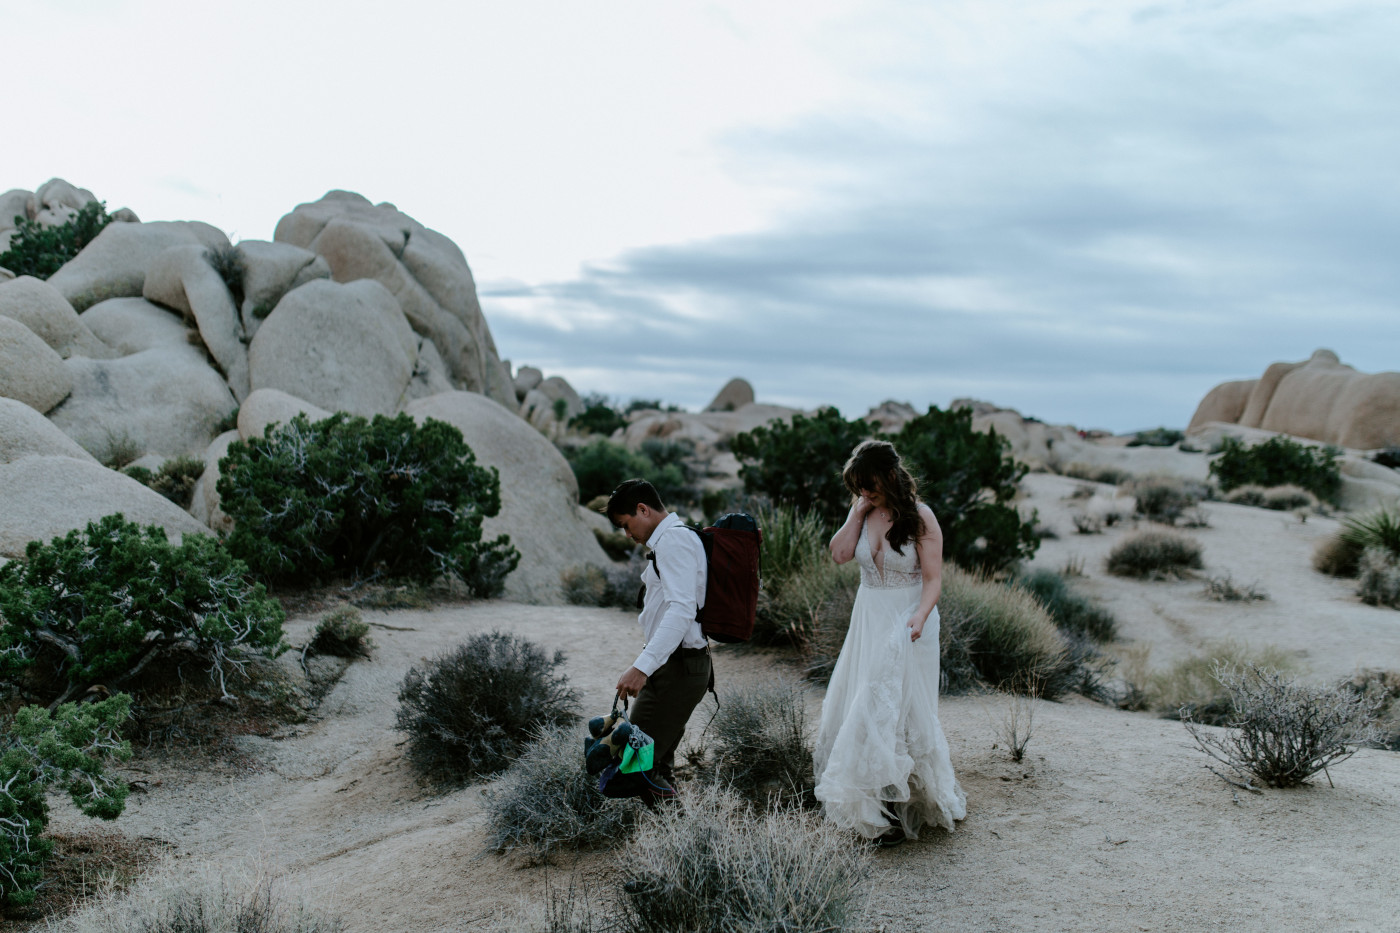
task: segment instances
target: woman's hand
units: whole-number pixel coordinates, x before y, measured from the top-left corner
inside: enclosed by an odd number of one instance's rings
[[[856,501],[854,506],[856,518],[862,518],[870,512],[874,507],[873,502],[865,496],[859,496]]]
[[[908,620],[907,627],[911,632],[911,642],[916,642],[921,638],[926,621],[926,616],[920,616],[916,614]]]

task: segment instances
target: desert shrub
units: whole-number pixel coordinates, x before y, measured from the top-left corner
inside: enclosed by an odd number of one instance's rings
[[[767,495],[773,502],[792,507],[800,514],[815,513],[826,526],[833,527],[841,522],[849,509],[850,498],[841,479],[841,471],[853,448],[873,433],[872,427],[861,419],[846,421],[834,407],[820,408],[812,417],[796,413],[789,424],[776,420],[734,437],[730,448],[742,464],[739,474],[747,491]]]
[[[230,292],[236,305],[241,305],[244,297],[244,281],[246,266],[242,252],[236,246],[227,245],[218,247],[205,249],[204,258],[220,277]]]
[[[623,409],[623,415],[630,415],[639,411],[652,411],[675,412],[684,410],[679,406],[671,403],[664,403],[658,399],[649,399],[633,397]]]
[[[1013,762],[1020,763],[1024,758],[1025,752],[1034,734],[1034,701],[1027,690],[1011,692],[1006,698],[999,715],[993,722],[995,735],[1005,747]]]
[[[1372,744],[1377,747],[1392,751],[1400,751],[1400,673],[1393,670],[1367,669],[1359,672],[1342,686],[1352,692],[1363,695],[1376,702],[1377,722],[1377,733]]]
[[[1275,511],[1290,511],[1298,509],[1313,508],[1319,504],[1317,498],[1305,489],[1293,484],[1285,484],[1267,489],[1264,495],[1264,507]]]
[[[1242,601],[1246,602],[1267,600],[1268,596],[1259,586],[1257,582],[1249,584],[1236,584],[1230,575],[1208,578],[1203,590],[1203,595],[1210,599],[1217,601]]]
[[[1368,548],[1378,548],[1396,557],[1400,557],[1400,510],[1381,508],[1358,516],[1350,516],[1343,520],[1342,527],[1338,533],[1343,540],[1354,547],[1364,551]]]
[[[1380,465],[1393,469],[1400,469],[1400,447],[1392,446],[1377,451],[1372,457],[1372,461]]]
[[[625,567],[615,565],[604,567],[591,564],[577,565],[564,571],[561,577],[561,585],[564,597],[569,604],[577,605],[631,609],[635,608],[640,585],[640,577],[645,559],[637,552]]]
[[[945,692],[966,692],[984,684],[1008,690],[1029,689],[1050,699],[1064,692],[1067,643],[1047,611],[1030,592],[951,567],[945,567],[939,604],[941,669]]]
[[[47,543],[29,542],[25,559],[0,566],[0,683],[49,696],[58,692],[64,700],[97,682],[114,689],[138,674],[151,661],[177,651],[191,650],[211,663],[222,685],[229,665],[239,670],[248,651],[273,652],[280,645],[284,615],[279,605],[248,578],[246,566],[209,535],[185,535],[180,546],[171,545],[160,527],[141,528],[117,513]],[[51,689],[49,672],[56,672],[63,685]]]
[[[504,769],[538,728],[572,723],[578,715],[573,708],[578,695],[567,684],[567,677],[556,672],[565,659],[562,650],[549,657],[542,648],[519,636],[496,631],[475,636],[454,650],[408,672],[399,691],[398,729],[408,734],[408,757],[425,773],[448,782]]]
[[[1275,436],[1264,442],[1249,448],[1236,438],[1224,437],[1221,455],[1209,465],[1209,471],[1218,481],[1222,489],[1227,491],[1249,484],[1270,487],[1293,484],[1309,491],[1322,500],[1335,504],[1341,485],[1339,469],[1336,462],[1341,453],[1340,449],[1330,445],[1321,447],[1300,443],[1283,436]]]
[[[824,684],[828,681],[846,636],[859,586],[859,572],[852,562],[840,567],[833,586],[822,601],[813,606],[810,631],[805,645],[807,660],[807,677]]]
[[[1142,446],[1163,447],[1171,447],[1180,442],[1184,437],[1184,433],[1179,430],[1160,427],[1137,432],[1127,446],[1132,447]]]
[[[337,915],[314,907],[302,897],[286,894],[266,875],[257,875],[222,864],[189,870],[159,872],[144,879],[123,897],[102,899],[58,923],[48,925],[52,933],[345,933],[350,927]]]
[[[1184,576],[1192,569],[1203,567],[1200,544],[1191,538],[1175,533],[1148,530],[1134,533],[1124,538],[1114,545],[1107,559],[1107,570],[1114,575],[1157,579],[1172,576]]]
[[[1061,471],[1063,475],[1092,482],[1101,483],[1115,486],[1133,480],[1133,474],[1121,468],[1107,465],[1088,464],[1076,461],[1064,466]]]
[[[1312,556],[1312,563],[1315,569],[1328,575],[1340,577],[1355,577],[1358,572],[1360,560],[1364,547],[1350,541],[1339,534],[1332,534],[1320,540],[1315,547]]]
[[[16,225],[7,252],[0,253],[0,266],[10,270],[17,276],[27,275],[46,280],[91,242],[111,220],[105,209],[105,202],[90,201],[65,223],[46,228],[37,221],[22,217],[5,218]]]
[[[344,607],[324,615],[318,622],[309,648],[315,653],[347,658],[369,657],[373,643],[369,636],[369,624],[364,621],[359,610],[352,607]]]
[[[1075,590],[1060,573],[1047,569],[1040,569],[1015,577],[1015,584],[1033,594],[1047,610],[1054,622],[1062,631],[1083,635],[1097,642],[1112,641],[1117,635],[1117,622],[1113,615],[1094,601]]]
[[[854,845],[846,834],[810,814],[787,809],[754,812],[730,794],[714,789],[687,793],[677,804],[646,815],[622,859],[623,889],[616,929],[629,933],[681,930],[705,933],[758,930],[792,933],[839,933],[863,929],[862,916],[868,891],[870,852]]]
[[[301,414],[266,435],[232,443],[220,466],[219,492],[223,507],[235,524],[227,545],[259,574],[276,581],[303,581],[338,573],[429,581],[445,574],[460,578],[475,596],[497,596],[520,557],[505,535],[483,542],[482,522],[501,508],[497,470],[479,466],[457,427],[430,419],[420,426],[407,414],[368,420],[339,413],[314,423]]]
[[[206,467],[201,459],[187,456],[183,456],[166,460],[156,472],[137,466],[128,466],[121,472],[141,482],[182,508],[189,508],[195,485]]]
[[[1125,647],[1119,651],[1116,665],[1120,680],[1119,687],[1110,700],[1122,710],[1139,711],[1151,709],[1153,700],[1152,685],[1152,676],[1149,666],[1150,646],[1141,644]]]
[[[1130,490],[1134,497],[1136,512],[1149,520],[1173,525],[1185,511],[1198,503],[1202,497],[1201,491],[1177,478],[1156,476],[1133,481],[1130,485]]]
[[[128,790],[126,783],[105,770],[108,764],[131,757],[130,745],[119,736],[130,711],[130,697],[121,694],[88,705],[62,704],[52,713],[39,706],[20,707],[0,738],[0,903],[9,908],[30,903],[42,878],[43,866],[52,849],[52,841],[43,835],[49,816],[47,794],[50,788],[62,788],[80,811],[91,817],[113,820],[122,813]]]
[[[1265,487],[1254,484],[1246,484],[1236,487],[1224,494],[1223,499],[1226,503],[1257,507],[1266,507],[1267,496]]]
[[[1103,533],[1103,521],[1097,516],[1086,513],[1075,513],[1072,518],[1076,533],[1086,535]]]
[[[584,410],[569,421],[569,427],[585,433],[597,434],[606,437],[627,424],[625,416],[602,394],[591,393],[583,397]]]
[[[1252,775],[1271,787],[1292,787],[1303,783],[1313,775],[1351,756],[1358,748],[1372,742],[1378,701],[1336,685],[1308,685],[1292,679],[1276,670],[1256,665],[1216,665],[1212,673],[1231,703],[1224,735],[1204,731],[1186,710],[1181,719],[1200,749],[1242,775]]]
[[[581,748],[577,731],[567,726],[552,726],[536,733],[514,761],[486,790],[489,844],[496,852],[515,852],[528,864],[546,863],[555,852],[621,845],[638,815],[636,802],[609,799],[598,790],[596,777],[590,776],[581,765]]]
[[[804,807],[816,807],[812,748],[807,726],[803,693],[800,686],[779,682],[738,689],[726,693],[707,731],[710,738],[706,749],[710,771],[715,780],[748,801],[764,807],[777,804]]]
[[[1400,609],[1400,557],[1385,548],[1369,547],[1363,551],[1358,564],[1358,596],[1368,605],[1387,606]]]
[[[623,533],[619,531],[607,532],[597,528],[592,529],[595,538],[609,558],[615,561],[624,561],[629,559],[639,546]]]
[[[1035,533],[1036,515],[1023,518],[1012,502],[1027,468],[1011,456],[1009,442],[994,431],[974,431],[970,407],[943,411],[932,405],[928,412],[906,422],[898,433],[889,437],[920,481],[920,496],[932,509],[944,534],[944,559],[969,570],[996,571],[1034,555],[1040,543]]]
[[[1230,694],[1214,675],[1218,667],[1256,667],[1288,672],[1296,670],[1296,664],[1290,656],[1278,649],[1269,647],[1257,651],[1239,642],[1222,641],[1207,645],[1203,653],[1182,659],[1164,670],[1151,674],[1147,680],[1146,697],[1148,706],[1167,718],[1177,718],[1189,714],[1193,722],[1211,725],[1223,725],[1228,721],[1233,709]]]
[[[563,452],[573,471],[579,486],[580,502],[587,502],[598,496],[608,496],[624,479],[639,478],[651,482],[664,502],[670,504],[687,501],[694,496],[685,468],[674,461],[660,466],[642,451],[632,451],[623,445],[600,437],[579,446],[563,448]]]
[[[820,514],[782,505],[766,505],[756,509],[756,518],[764,534],[761,586],[753,639],[760,644],[788,643],[802,645],[812,636],[823,608],[836,591],[846,587],[853,589],[858,585],[858,568],[855,564],[837,565],[831,559],[828,547],[828,533]]]
[[[119,432],[108,428],[105,431],[104,445],[98,459],[102,464],[110,469],[121,470],[142,456],[145,452],[142,443],[123,430]]]

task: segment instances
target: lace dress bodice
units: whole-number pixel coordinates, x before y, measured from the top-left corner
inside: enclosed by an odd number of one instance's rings
[[[888,541],[884,542],[882,557],[883,575],[876,565],[868,533],[863,522],[855,554],[860,568],[862,584],[868,587],[881,588],[892,588],[922,585],[922,574],[914,541],[906,542],[902,551],[895,550]]]

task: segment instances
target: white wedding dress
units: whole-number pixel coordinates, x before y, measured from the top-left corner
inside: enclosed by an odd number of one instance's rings
[[[891,828],[890,815],[898,818],[907,836],[916,839],[921,826],[931,823],[951,830],[966,813],[965,796],[954,776],[947,742],[938,719],[939,659],[939,616],[936,608],[930,613],[919,641],[912,643],[907,623],[920,601],[922,578],[913,541],[906,544],[902,553],[885,544],[882,555],[883,573],[876,566],[863,524],[855,553],[862,574],[848,631],[826,692],[814,754],[817,797],[830,821],[867,838],[875,838]]]

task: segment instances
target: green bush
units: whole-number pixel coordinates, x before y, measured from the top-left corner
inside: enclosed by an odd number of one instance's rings
[[[965,692],[986,685],[1005,690],[1025,690],[1052,700],[1068,688],[1069,645],[1046,610],[1030,592],[951,567],[944,567],[942,594],[939,599],[941,671],[946,693]]]
[[[1153,429],[1137,432],[1127,446],[1132,447],[1142,446],[1163,447],[1171,447],[1180,442],[1184,437],[1184,433],[1179,430],[1159,427]]]
[[[368,658],[373,644],[369,636],[369,625],[364,621],[358,609],[351,607],[345,607],[322,616],[317,625],[309,648],[315,653],[347,658]]]
[[[598,790],[596,777],[589,775],[581,765],[581,747],[577,729],[558,725],[535,734],[520,754],[486,791],[490,846],[497,852],[515,852],[528,864],[547,863],[555,852],[614,846],[624,842],[637,816],[638,804],[632,801],[608,799]]]
[[[861,916],[869,890],[870,854],[867,848],[854,845],[848,835],[812,815],[785,809],[756,812],[718,788],[687,793],[674,805],[647,814],[620,862],[623,894],[614,929],[626,933],[764,931],[791,933],[844,933],[871,929]]]
[[[549,657],[542,648],[518,636],[497,631],[474,636],[456,649],[408,672],[399,691],[398,729],[408,734],[408,757],[426,774],[449,782],[505,769],[540,727],[570,724],[579,717],[573,707],[578,696],[556,670],[565,661],[562,650]]]
[[[206,467],[201,459],[187,456],[183,456],[166,460],[156,472],[139,466],[127,466],[121,472],[151,488],[182,508],[188,508],[192,499],[194,487]]]
[[[919,481],[920,497],[932,508],[944,535],[943,558],[969,570],[996,571],[1034,555],[1040,543],[1035,533],[1036,515],[1024,520],[1012,503],[1027,466],[1017,463],[1009,452],[1009,443],[994,431],[982,432],[973,429],[971,408],[942,411],[932,405],[927,413],[907,421],[898,433],[889,437]]]
[[[130,712],[130,697],[120,694],[90,705],[64,704],[51,713],[38,705],[19,708],[0,739],[0,901],[6,908],[31,903],[42,878],[43,867],[54,843],[43,834],[49,818],[47,792],[55,786],[68,793],[74,805],[87,816],[111,820],[122,814],[129,787],[123,781],[106,771],[106,764],[131,757],[130,744],[119,737]]]
[[[48,543],[30,542],[24,559],[0,568],[0,682],[32,692],[50,690],[44,675],[56,670],[67,685],[56,689],[65,699],[98,682],[115,689],[155,659],[179,650],[193,650],[210,662],[223,685],[227,664],[241,665],[240,655],[250,649],[271,653],[281,644],[283,613],[279,605],[247,577],[247,567],[208,535],[186,535],[179,546],[172,546],[159,526],[142,528],[119,515],[110,515]]]
[[[105,210],[105,202],[90,201],[65,223],[45,229],[38,221],[20,217],[13,218],[15,229],[7,251],[0,254],[0,267],[8,269],[17,276],[27,275],[46,280],[91,242],[111,220]]]
[[[1192,569],[1203,568],[1200,544],[1193,539],[1176,533],[1149,530],[1134,533],[1120,540],[1111,550],[1107,560],[1107,571],[1115,575],[1140,578],[1159,579],[1171,576],[1183,577]]]
[[[790,424],[777,420],[733,437],[730,449],[742,464],[739,474],[748,492],[765,494],[776,503],[790,506],[800,513],[815,513],[832,528],[843,520],[850,507],[850,497],[841,478],[841,471],[855,446],[873,434],[873,427],[862,420],[846,421],[835,408],[827,407],[810,416],[794,414]]]
[[[832,560],[828,547],[828,533],[820,516],[813,512],[802,512],[790,506],[768,505],[757,508],[756,518],[763,533],[761,588],[755,622],[754,640],[760,644],[805,644],[813,634],[828,600],[838,591],[849,588],[853,593],[859,582],[857,565],[838,565]],[[848,619],[839,622],[844,633]]]
[[[626,426],[628,420],[608,400],[604,395],[590,394],[583,397],[584,411],[570,419],[568,426],[585,433],[597,434],[606,437],[610,436],[617,430]]]
[[[334,574],[375,575],[426,582],[443,575],[458,576],[475,596],[497,596],[520,557],[505,535],[483,542],[482,519],[499,513],[499,478],[494,468],[479,467],[457,428],[431,418],[419,427],[410,416],[362,418],[339,413],[313,424],[302,414],[264,436],[232,443],[220,466],[219,492],[223,508],[235,523],[227,545],[259,574],[275,581],[308,581]]]
[[[1177,478],[1169,477],[1150,477],[1131,482],[1130,490],[1134,496],[1136,512],[1149,520],[1172,525],[1188,509],[1198,504],[1203,495],[1202,491]]]
[[[1294,484],[1307,490],[1322,500],[1335,504],[1341,487],[1340,473],[1336,460],[1341,454],[1340,449],[1330,445],[1321,447],[1300,443],[1283,436],[1275,436],[1263,443],[1247,448],[1238,438],[1224,437],[1221,455],[1209,465],[1209,471],[1226,491],[1249,484],[1267,487]]]
[[[567,569],[561,576],[561,587],[567,603],[574,605],[635,609],[640,585],[640,577],[645,559],[636,554],[626,567],[614,565],[606,568],[591,564],[579,565]]]
[[[673,460],[659,465],[644,451],[635,452],[620,444],[601,437],[582,445],[564,448],[563,452],[575,475],[580,491],[580,502],[586,503],[599,496],[607,496],[624,480],[634,478],[646,479],[655,486],[663,502],[669,504],[687,502],[695,495],[684,467]]]
[[[1098,642],[1112,641],[1117,635],[1117,622],[1112,614],[1074,589],[1062,574],[1048,569],[1038,569],[1015,578],[1015,584],[1032,593],[1046,609],[1057,626],[1064,632],[1082,635]]]
[[[817,807],[812,746],[807,726],[803,690],[795,684],[769,683],[727,692],[707,732],[710,737],[706,750],[709,770],[716,781],[750,802],[765,808],[774,805]]]
[[[1339,534],[1344,541],[1356,548],[1363,550],[1370,548],[1377,548],[1387,552],[1394,557],[1400,557],[1400,511],[1381,508],[1365,514],[1344,519]]]

